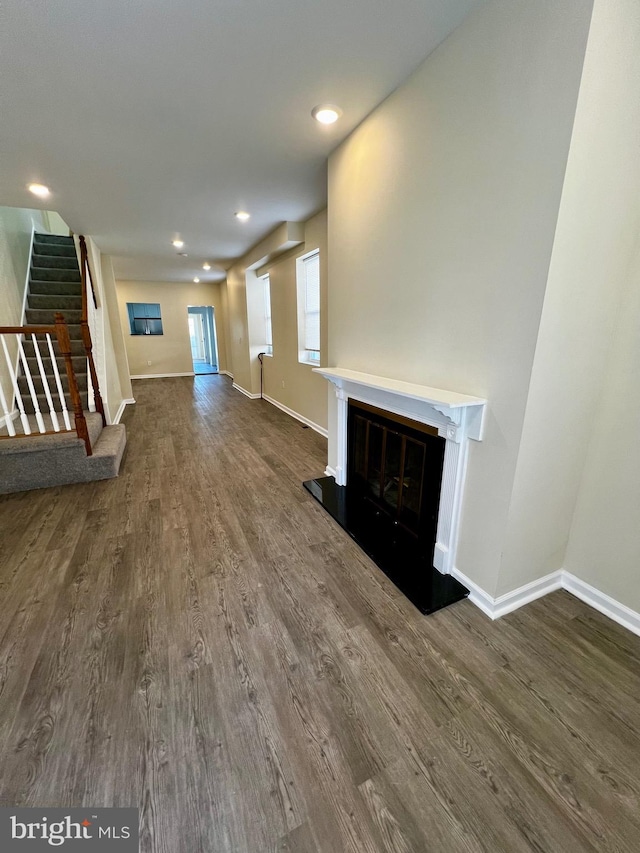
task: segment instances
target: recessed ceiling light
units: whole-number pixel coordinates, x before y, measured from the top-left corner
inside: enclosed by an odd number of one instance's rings
[[[200,282],[200,278],[198,277],[194,277],[193,281],[194,283],[198,283]]]
[[[342,110],[337,106],[329,104],[315,106],[311,113],[314,118],[319,122],[323,124],[332,124],[338,120],[342,114]]]
[[[250,214],[248,212],[244,211],[239,211],[235,213],[236,218],[240,220],[241,221],[246,221],[250,218]]]
[[[172,241],[172,245],[177,248],[182,248],[184,245],[184,241],[179,239],[175,239]]]
[[[206,262],[203,265],[203,269],[208,271],[209,270],[211,269],[210,263]]]
[[[49,196],[50,192],[49,188],[44,185],[36,183],[32,183],[28,185],[28,190],[33,194],[39,197],[43,198]]]

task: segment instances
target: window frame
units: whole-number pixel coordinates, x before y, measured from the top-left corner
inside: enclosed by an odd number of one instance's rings
[[[321,363],[321,333],[322,313],[320,255],[320,248],[315,248],[296,259],[297,306],[298,316],[298,362],[317,368]],[[318,263],[317,272],[317,310],[307,311],[308,285],[308,262],[313,258],[317,258]],[[308,347],[308,316],[317,314],[317,321],[318,349]],[[315,358],[312,353],[317,354]]]
[[[262,283],[263,291],[265,334],[265,347],[264,354],[273,357],[273,336],[272,313],[271,291],[270,284],[270,273],[268,272],[258,277]]]

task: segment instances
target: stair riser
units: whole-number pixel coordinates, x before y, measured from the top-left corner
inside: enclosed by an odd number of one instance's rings
[[[84,345],[80,339],[75,339],[71,341],[71,353],[72,357],[86,356]],[[36,358],[33,345],[29,339],[23,341],[24,352],[27,359]],[[40,336],[37,338],[40,355],[43,359],[48,356],[49,350],[45,340]],[[63,361],[56,339],[52,337],[53,351],[58,361]]]
[[[40,233],[35,233],[34,238],[34,244],[65,245],[65,246],[74,245],[73,237],[69,236],[56,235],[52,235]]]
[[[43,281],[37,281],[32,279],[29,283],[29,295],[39,295],[73,297],[81,296],[81,282]]]
[[[72,357],[72,364],[75,374],[86,373],[87,363],[87,359],[83,356]],[[27,358],[30,371],[32,376],[39,375],[39,367],[36,357]],[[50,358],[42,358],[43,367],[46,375],[52,375],[52,362]],[[61,376],[66,373],[65,360],[61,357],[56,359],[58,370]]]
[[[72,282],[81,282],[80,271],[71,269],[50,268],[40,267],[32,264],[30,278],[34,281],[44,281],[63,282],[67,283]]]
[[[61,257],[73,259],[77,262],[77,254],[74,245],[50,244],[44,244],[34,241],[33,252],[34,257]]]
[[[26,316],[27,324],[34,325],[51,325],[55,324],[55,313],[62,313],[69,327],[76,325],[80,328],[81,316],[81,310],[59,309],[55,311],[42,309],[26,308]]]
[[[35,267],[67,269],[78,270],[78,264],[76,256],[70,257],[54,255],[43,255],[34,253],[31,264]]]
[[[46,415],[49,411],[48,403],[45,394],[37,395],[38,404],[41,412]],[[23,403],[26,414],[34,414],[35,410],[31,398],[27,398],[23,397]],[[83,410],[88,410],[88,396],[86,392],[80,395]],[[73,412],[73,407],[70,398],[65,394],[67,409],[72,417]],[[56,405],[56,409],[59,410],[59,405]],[[58,399],[54,398],[54,402]]]
[[[23,400],[30,399],[30,393],[27,378],[21,375],[18,379],[18,384]],[[37,397],[45,396],[42,380],[39,374],[32,374],[32,379]],[[87,382],[87,375],[75,373],[76,379],[78,385],[79,391],[86,394],[88,389]],[[49,388],[53,398],[57,400],[57,388],[54,375],[47,375]],[[69,384],[66,372],[60,374],[61,383],[65,394],[69,392]]]
[[[51,295],[39,294],[30,292],[28,296],[28,301],[29,309],[47,310],[53,312],[59,311],[63,313],[67,311],[76,311],[81,312],[82,306],[82,296],[55,294]]]

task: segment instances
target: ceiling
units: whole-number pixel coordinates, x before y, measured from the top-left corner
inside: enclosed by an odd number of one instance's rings
[[[222,278],[226,267],[282,221],[304,220],[326,204],[326,159],[331,150],[437,46],[481,0],[182,0],[3,0],[0,9],[0,206],[38,207],[38,203],[25,186],[34,180],[50,186],[53,195],[39,206],[57,210],[74,231],[92,236],[103,252],[113,255],[118,278],[185,282],[197,275],[204,281]],[[325,102],[338,104],[344,112],[338,124],[324,128],[310,117],[311,108]],[[183,238],[188,258],[180,257],[170,241]],[[241,208],[252,214],[245,224],[233,216]],[[209,273],[201,269],[205,259],[213,265]]]

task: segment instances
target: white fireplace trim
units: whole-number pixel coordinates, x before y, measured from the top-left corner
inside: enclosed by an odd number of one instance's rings
[[[482,441],[487,401],[481,398],[339,368],[314,368],[314,372],[319,373],[334,385],[337,401],[337,415],[334,423],[329,423],[329,432],[336,436],[337,457],[335,470],[327,468],[327,473],[333,475],[338,485],[347,485],[347,425],[348,399],[354,399],[437,428],[438,434],[446,440],[436,543],[433,559],[434,565],[441,573],[449,574],[454,567],[468,451],[468,439]]]

